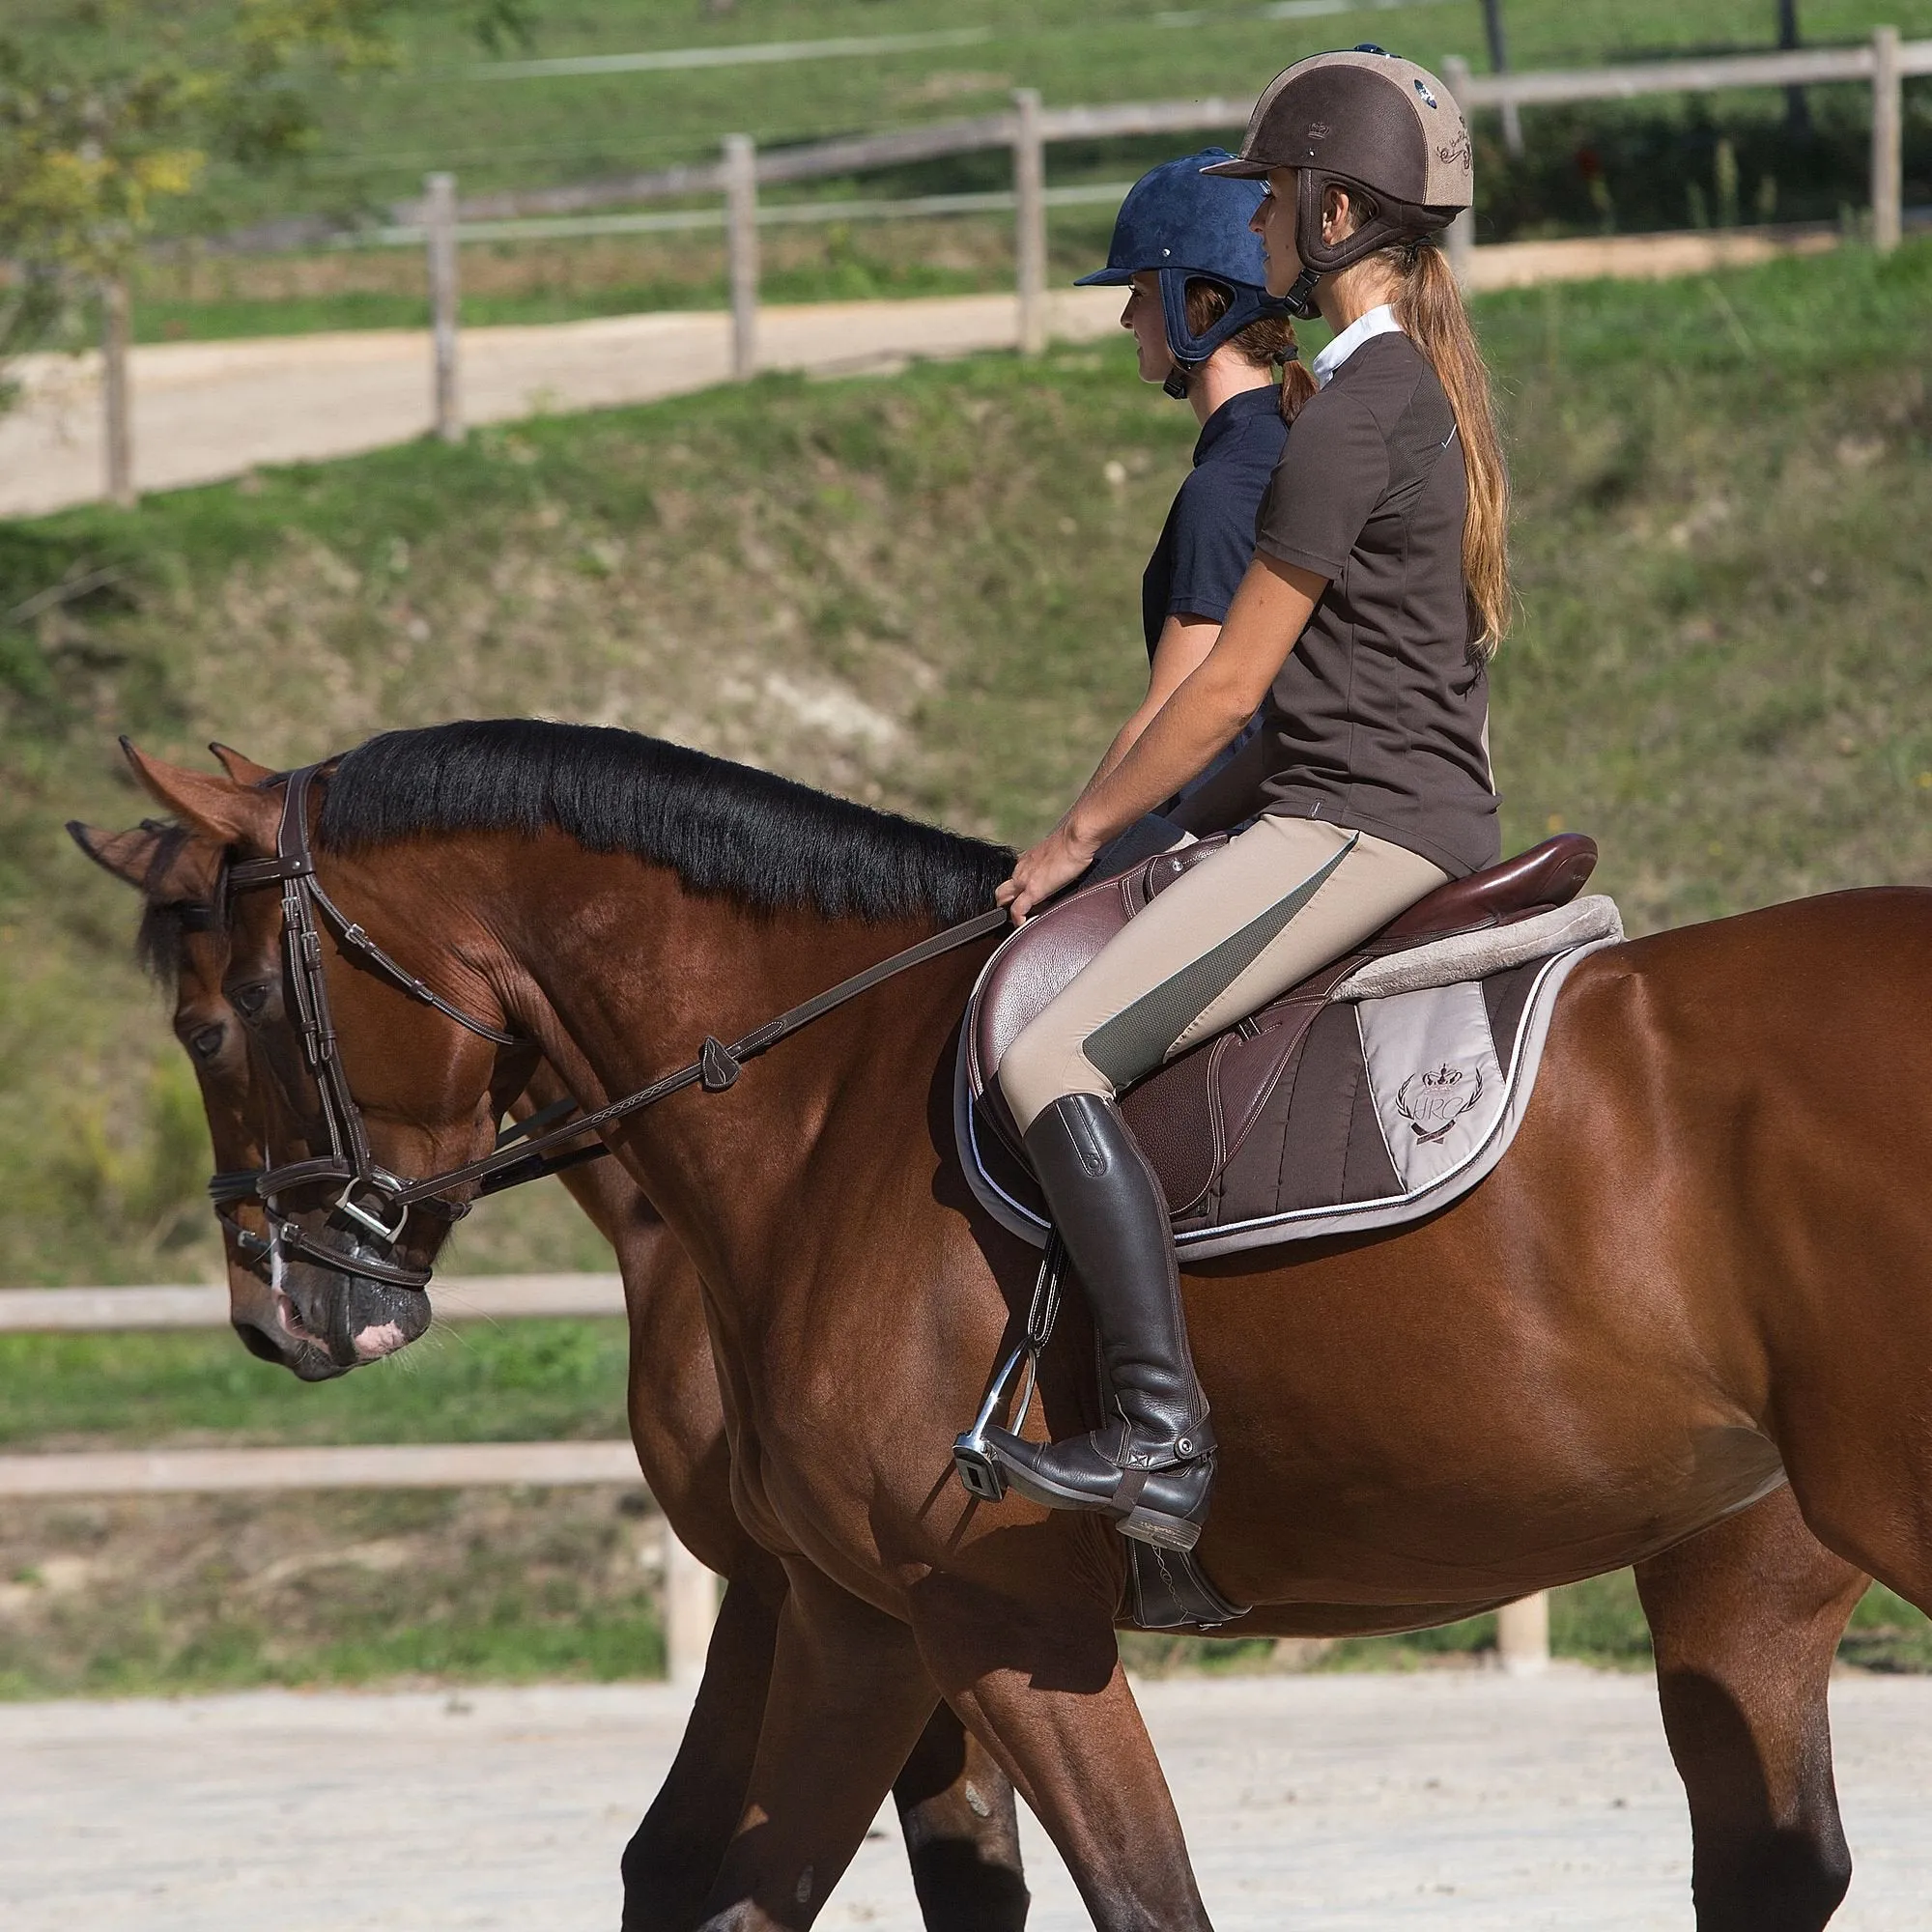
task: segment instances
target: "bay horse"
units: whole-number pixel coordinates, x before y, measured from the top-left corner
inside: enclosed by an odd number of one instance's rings
[[[692,1925],[740,1818],[763,1709],[786,1577],[779,1561],[747,1535],[733,1512],[722,1402],[694,1266],[622,1166],[609,1158],[568,1168],[557,1177],[618,1257],[630,1333],[627,1419],[644,1479],[671,1532],[727,1584],[681,1747],[623,1858],[625,1932],[651,1932]],[[141,892],[146,901],[136,952],[174,995],[173,1029],[193,1067],[218,1168],[234,1173],[264,1165],[264,1143],[306,1151],[272,1083],[251,1082],[244,1026],[222,990],[229,962],[220,845],[156,823],[112,835],[78,823],[68,829],[90,858]],[[941,1701],[892,1788],[927,1932],[1022,1932],[1028,1910],[1012,1786],[994,1761]],[[314,1359],[296,1307],[276,1295],[237,1240],[265,1232],[244,1210],[223,1224],[234,1326],[252,1351],[323,1379],[340,1369]],[[540,1064],[510,1112],[524,1120],[563,1096],[556,1075]],[[222,766],[244,783],[268,780],[268,770],[220,746]]]
[[[1227,1596],[1257,1606],[1226,1634],[1340,1634],[1417,1628],[1633,1563],[1655,1626],[1668,1729],[1692,1798],[1700,1928],[1818,1928],[1849,1883],[1831,1786],[1822,1680],[1863,1572],[1932,1606],[1931,1449],[1919,1423],[1932,1317],[1918,1282],[1927,1232],[1907,1134],[1931,1074],[1932,895],[1880,890],[1801,902],[1608,949],[1574,973],[1552,1022],[1537,1094],[1508,1158],[1463,1201],[1407,1229],[1223,1259],[1186,1271],[1189,1328],[1227,1457],[1200,1560]],[[759,1060],[611,1124],[607,1137],[696,1266],[724,1393],[737,1515],[789,1579],[745,1814],[702,1910],[706,1928],[810,1925],[928,1716],[934,1682],[1042,1819],[1103,1932],[1208,1926],[1167,1790],[1117,1657],[1122,1545],[1101,1519],[973,1502],[951,1480],[951,1442],[1024,1308],[1036,1257],[979,1213],[950,1146],[952,1047],[981,947],[895,979]],[[336,933],[314,955],[372,1157],[392,1177],[444,1175],[492,1145],[507,1058],[532,1045],[586,1108],[636,1093],[713,1034],[726,1039],[985,901],[999,855],[779,781],[623,733],[513,721],[384,734],[315,775],[297,838],[334,898],[462,1024],[414,1009]],[[134,757],[144,783],[184,822],[266,871],[287,828],[278,794]],[[402,1339],[398,1295],[334,1236],[334,1189],[300,1211],[311,1300],[374,1348]],[[277,895],[237,896],[226,987],[261,1058],[288,1066]],[[1098,1420],[1078,1308],[1044,1363],[1035,1426],[1064,1436]],[[1778,1593],[1804,1664],[1768,1691],[1747,1647]],[[411,1210],[381,1248],[427,1268],[448,1225]],[[1676,1628],[1700,1596],[1736,1611],[1723,1642]]]

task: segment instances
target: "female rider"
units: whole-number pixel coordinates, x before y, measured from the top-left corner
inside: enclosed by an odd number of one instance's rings
[[[1109,1420],[1090,1435],[1047,1445],[986,1432],[1014,1487],[1039,1504],[1109,1513],[1125,1535],[1189,1549],[1207,1517],[1216,1446],[1187,1344],[1167,1211],[1158,1184],[1114,1103],[1121,1089],[1265,1004],[1448,880],[1495,863],[1499,839],[1488,752],[1486,663],[1507,622],[1506,480],[1484,367],[1451,270],[1430,239],[1472,201],[1470,139],[1453,99],[1433,75],[1375,48],[1300,61],[1274,80],[1256,105],[1239,157],[1210,170],[1268,183],[1256,217],[1270,291],[1321,313],[1334,332],[1258,515],[1255,554],[1212,647],[1117,759],[1104,763],[1053,832],[1020,858],[1000,895],[1017,920],[1081,874],[1100,847],[1202,772],[1265,699],[1264,725],[1210,788],[1220,824],[1256,821],[1151,901],[1007,1049],[998,1077],[1089,1300],[1109,1389]]]
[[[1286,423],[1315,387],[1298,362],[1285,298],[1267,294],[1263,250],[1250,224],[1264,192],[1256,183],[1205,176],[1202,169],[1231,158],[1223,149],[1209,149],[1151,169],[1130,190],[1120,209],[1105,268],[1082,278],[1079,285],[1124,285],[1130,290],[1121,322],[1134,335],[1140,379],[1188,402],[1201,428],[1189,473],[1180,486],[1142,580],[1142,616],[1151,672],[1146,696],[1110,745],[1099,771],[1111,770],[1211,648],[1253,554],[1255,517],[1286,440]],[[1151,815],[1113,843],[1100,862],[1110,871],[1176,842],[1180,829]],[[1246,735],[1245,730],[1216,760],[1227,759]],[[1277,385],[1276,369],[1286,365],[1286,384]]]

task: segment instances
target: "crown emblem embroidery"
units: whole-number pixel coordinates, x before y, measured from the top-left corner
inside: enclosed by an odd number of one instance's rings
[[[1433,1145],[1444,1139],[1460,1119],[1478,1103],[1484,1085],[1481,1068],[1465,1068],[1445,1063],[1437,1068],[1412,1074],[1404,1081],[1396,1095],[1395,1108],[1409,1123],[1419,1145]]]

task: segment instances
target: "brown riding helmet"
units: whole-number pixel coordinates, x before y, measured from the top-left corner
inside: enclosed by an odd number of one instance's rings
[[[1444,228],[1473,203],[1473,155],[1468,129],[1455,99],[1441,81],[1415,64],[1366,46],[1306,58],[1275,77],[1255,105],[1238,157],[1205,168],[1204,173],[1263,179],[1274,169],[1298,169],[1295,242],[1304,270],[1290,297],[1304,314],[1316,281],[1391,244],[1422,239]],[[1321,240],[1322,194],[1331,184],[1347,187],[1359,212],[1357,230],[1330,248]]]

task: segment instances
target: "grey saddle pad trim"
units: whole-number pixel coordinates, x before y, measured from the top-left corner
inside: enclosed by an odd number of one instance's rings
[[[1518,1023],[1503,1104],[1488,1134],[1463,1159],[1416,1190],[1376,1200],[1307,1208],[1177,1235],[1175,1248],[1182,1261],[1210,1258],[1302,1239],[1395,1227],[1437,1210],[1469,1190],[1497,1165],[1516,1136],[1532,1094],[1557,996],[1572,971],[1585,958],[1622,940],[1614,905],[1605,898],[1616,930],[1549,956],[1536,977]],[[1042,1248],[1050,1231],[1045,1221],[996,1185],[980,1163],[963,1043],[955,1063],[954,1116],[956,1142],[970,1187],[984,1209],[1008,1231]],[[1469,938],[1499,938],[1511,928]],[[1416,952],[1436,952],[1440,942]],[[1524,921],[1524,930],[1540,922]]]
[[[1584,896],[1571,903],[1507,925],[1450,936],[1368,962],[1329,992],[1330,1001],[1364,1001],[1482,979],[1595,941],[1621,942],[1624,932],[1618,909],[1610,898],[1602,895]]]

